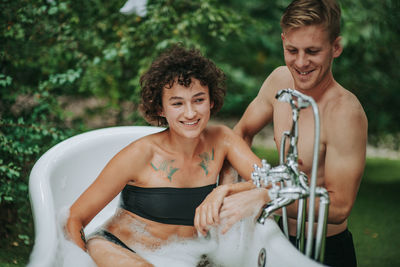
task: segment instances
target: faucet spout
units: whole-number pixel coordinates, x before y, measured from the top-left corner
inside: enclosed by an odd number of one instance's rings
[[[262,209],[262,211],[258,219],[257,220],[258,223],[263,224],[264,224],[266,219],[275,211],[290,204],[295,200],[286,198],[283,197],[279,197],[281,198],[277,198],[270,202],[265,205]]]

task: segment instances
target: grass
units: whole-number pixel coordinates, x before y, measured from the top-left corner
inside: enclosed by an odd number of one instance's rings
[[[358,266],[364,267],[375,266],[385,267],[386,266],[400,266],[400,257],[398,257],[398,252],[400,248],[400,213],[397,209],[397,205],[400,199],[400,160],[394,160],[375,158],[368,158],[364,174],[356,201],[349,219],[349,228],[353,235],[358,262]],[[32,245],[25,245],[22,239],[16,237],[9,240],[0,240],[0,266],[25,266],[28,261]],[[272,166],[278,164],[278,156],[276,150],[268,150],[260,148],[254,148],[255,153],[260,157],[267,159]],[[33,233],[31,233],[30,240],[33,240]],[[17,230],[21,226],[15,226]]]
[[[349,219],[349,227],[353,234],[358,260],[360,266],[400,266],[400,259],[398,255],[400,247],[400,214],[397,206],[399,202],[400,186],[400,160],[375,159],[371,158],[367,160],[363,179],[359,191],[358,196]]]

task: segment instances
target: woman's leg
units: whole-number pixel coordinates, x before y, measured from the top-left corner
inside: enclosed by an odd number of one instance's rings
[[[88,252],[92,258],[99,267],[122,266],[132,266],[149,267],[154,266],[142,258],[137,254],[132,252],[129,250],[111,242],[102,238],[92,238],[87,242],[87,246]]]

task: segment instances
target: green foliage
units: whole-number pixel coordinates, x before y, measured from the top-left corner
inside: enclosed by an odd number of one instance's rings
[[[254,146],[253,145],[252,150],[259,158],[264,159],[272,166],[277,166],[279,163],[279,154],[277,150],[275,149],[267,149],[262,147]]]
[[[400,4],[397,0],[381,1],[375,1],[369,0],[361,1],[341,0],[343,23],[343,32],[342,30],[344,49],[343,54],[336,60],[334,69],[337,80],[347,88],[356,94],[360,100],[368,116],[370,135],[374,136],[373,140],[377,140],[377,135],[382,137],[387,133],[394,134],[400,132],[400,114],[397,110],[400,102],[400,96],[397,91],[400,87],[398,76],[400,57],[400,29],[398,25],[400,10]],[[397,150],[400,142],[397,142]]]
[[[15,121],[11,119],[1,119],[0,122],[0,210],[0,219],[3,226],[0,231],[0,235],[2,239],[8,240],[21,239],[26,245],[30,245],[30,237],[26,234],[31,232],[25,227],[32,227],[31,222],[31,214],[27,211],[29,206],[28,189],[28,176],[33,165],[37,158],[43,153],[52,145],[59,142],[65,138],[65,134],[55,128],[31,122],[27,122],[21,117]],[[18,233],[10,233],[11,227],[10,223],[13,224],[17,220],[21,225],[21,232],[16,235]]]
[[[242,18],[241,22],[244,32],[240,34],[233,36],[225,42],[214,42],[210,40],[207,46],[209,55],[216,60],[218,64],[225,72],[227,76],[227,94],[224,105],[218,116],[224,117],[229,116],[237,117],[241,116],[250,102],[256,95],[263,82],[270,72],[277,67],[284,64],[282,53],[279,22],[282,11],[289,1],[268,1],[254,0],[250,1],[230,0],[224,0],[225,7],[235,10]]]
[[[0,222],[3,226],[0,231],[0,238],[12,236],[23,243],[30,243],[24,228],[29,227],[29,203],[27,194],[28,176],[33,164],[49,147],[71,135],[94,127],[116,125],[145,124],[136,110],[139,100],[139,78],[156,56],[166,48],[177,42],[200,49],[204,54],[214,60],[227,74],[228,95],[219,116],[240,116],[257,93],[263,81],[274,68],[284,64],[281,45],[279,21],[282,12],[291,0],[268,1],[256,0],[204,0],[200,1],[180,0],[149,0],[147,16],[125,15],[118,12],[126,0],[93,1],[34,1],[22,0],[14,1],[0,0]],[[343,34],[344,53],[335,61],[333,70],[337,81],[356,95],[362,103],[369,119],[369,129],[372,137],[400,133],[400,113],[396,111],[400,100],[397,72],[400,60],[399,22],[400,6],[395,0],[379,1],[368,0],[362,1],[340,0],[343,12]],[[94,100],[99,100],[98,104],[77,109],[76,102]],[[13,234],[10,225],[22,221],[21,230]]]
[[[18,194],[26,195],[28,191],[26,180],[22,178],[25,177],[29,174],[30,169],[23,168],[27,165],[33,165],[30,163],[34,162],[38,155],[44,152],[40,145],[43,143],[53,144],[65,138],[64,134],[54,128],[42,128],[43,126],[32,123],[27,124],[21,116],[16,122],[9,120],[0,120],[0,145],[1,149],[0,170],[0,177],[2,178],[2,182],[0,186],[0,205],[3,201],[8,202],[17,202],[22,196]]]
[[[0,73],[0,222],[3,226],[0,232],[0,240],[18,240],[26,244],[30,244],[31,215],[29,211],[28,186],[28,177],[33,164],[49,147],[75,133],[83,131],[91,127],[90,121],[91,115],[100,112],[101,117],[111,112],[116,114],[114,124],[143,124],[135,110],[139,100],[139,78],[155,57],[166,48],[178,42],[201,49],[205,54],[208,41],[222,42],[234,35],[241,33],[241,17],[231,9],[226,9],[213,0],[197,1],[149,1],[147,14],[144,18],[134,15],[127,16],[120,14],[118,10],[124,4],[123,0],[79,2],[70,0],[64,1],[2,1],[0,8],[1,35]],[[103,99],[103,105],[88,109],[83,107],[83,112],[69,108],[71,101],[94,98]],[[127,102],[134,105],[130,112],[123,111]],[[16,222],[20,222],[21,228],[12,227]]]

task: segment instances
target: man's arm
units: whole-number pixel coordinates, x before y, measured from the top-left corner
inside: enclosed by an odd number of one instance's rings
[[[331,129],[327,134],[327,142],[324,175],[324,187],[329,191],[330,201],[328,223],[337,224],[343,223],[349,215],[355,201],[365,166],[368,122],[364,112],[357,99],[351,103],[347,103],[346,109],[341,105],[337,105],[334,111],[330,113],[328,119]]]
[[[268,77],[264,82],[258,94],[254,100],[250,103],[245,112],[238,123],[233,127],[234,132],[244,139],[249,146],[251,146],[254,136],[266,125],[272,121],[273,115],[273,103],[275,95],[274,84],[274,80],[276,80],[274,77],[279,70],[279,68],[273,72]]]

